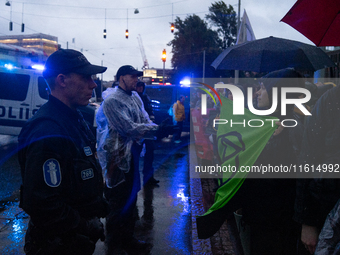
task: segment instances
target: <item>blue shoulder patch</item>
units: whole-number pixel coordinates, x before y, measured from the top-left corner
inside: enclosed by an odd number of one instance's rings
[[[43,165],[43,168],[44,180],[47,185],[51,187],[57,187],[60,185],[62,177],[61,174],[60,165],[58,161],[54,159],[47,159]]]

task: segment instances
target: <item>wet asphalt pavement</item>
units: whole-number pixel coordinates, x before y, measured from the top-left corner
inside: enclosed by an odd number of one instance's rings
[[[193,254],[192,237],[191,203],[190,196],[189,158],[188,147],[189,137],[185,136],[181,144],[167,143],[158,143],[155,152],[154,169],[155,167],[155,178],[160,180],[159,186],[151,189],[144,189],[139,192],[137,202],[140,220],[137,222],[135,234],[138,239],[152,243],[153,247],[150,254]],[[24,237],[28,220],[28,216],[18,207],[19,196],[20,174],[17,162],[16,154],[10,155],[7,152],[12,150],[9,148],[6,153],[1,148],[0,181],[1,194],[0,215],[0,254],[17,255],[23,254]],[[105,254],[104,249],[104,244],[98,241],[95,254]],[[140,166],[142,166],[142,158]]]

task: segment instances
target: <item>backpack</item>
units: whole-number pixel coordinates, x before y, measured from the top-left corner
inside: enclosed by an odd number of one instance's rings
[[[173,109],[173,105],[175,104],[172,104],[169,109],[168,112],[169,116],[174,116]]]

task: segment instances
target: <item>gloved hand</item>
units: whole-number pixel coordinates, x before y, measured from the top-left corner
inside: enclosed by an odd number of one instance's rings
[[[106,240],[105,239],[104,226],[98,217],[92,219],[87,222],[88,235],[91,241],[93,241],[95,244],[99,239],[102,241]]]

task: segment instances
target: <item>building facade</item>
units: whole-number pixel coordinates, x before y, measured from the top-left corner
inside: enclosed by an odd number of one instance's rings
[[[58,50],[58,38],[54,36],[38,33],[36,34],[22,35],[10,35],[0,36],[0,43],[23,47],[23,48],[36,50],[38,51],[42,51],[44,55],[48,56],[47,57],[57,50]]]
[[[4,66],[8,65],[19,68],[30,68],[34,65],[43,65],[48,57],[59,48],[58,43],[58,39],[57,37],[44,34],[40,34],[22,35],[12,35],[0,36],[0,66]]]

